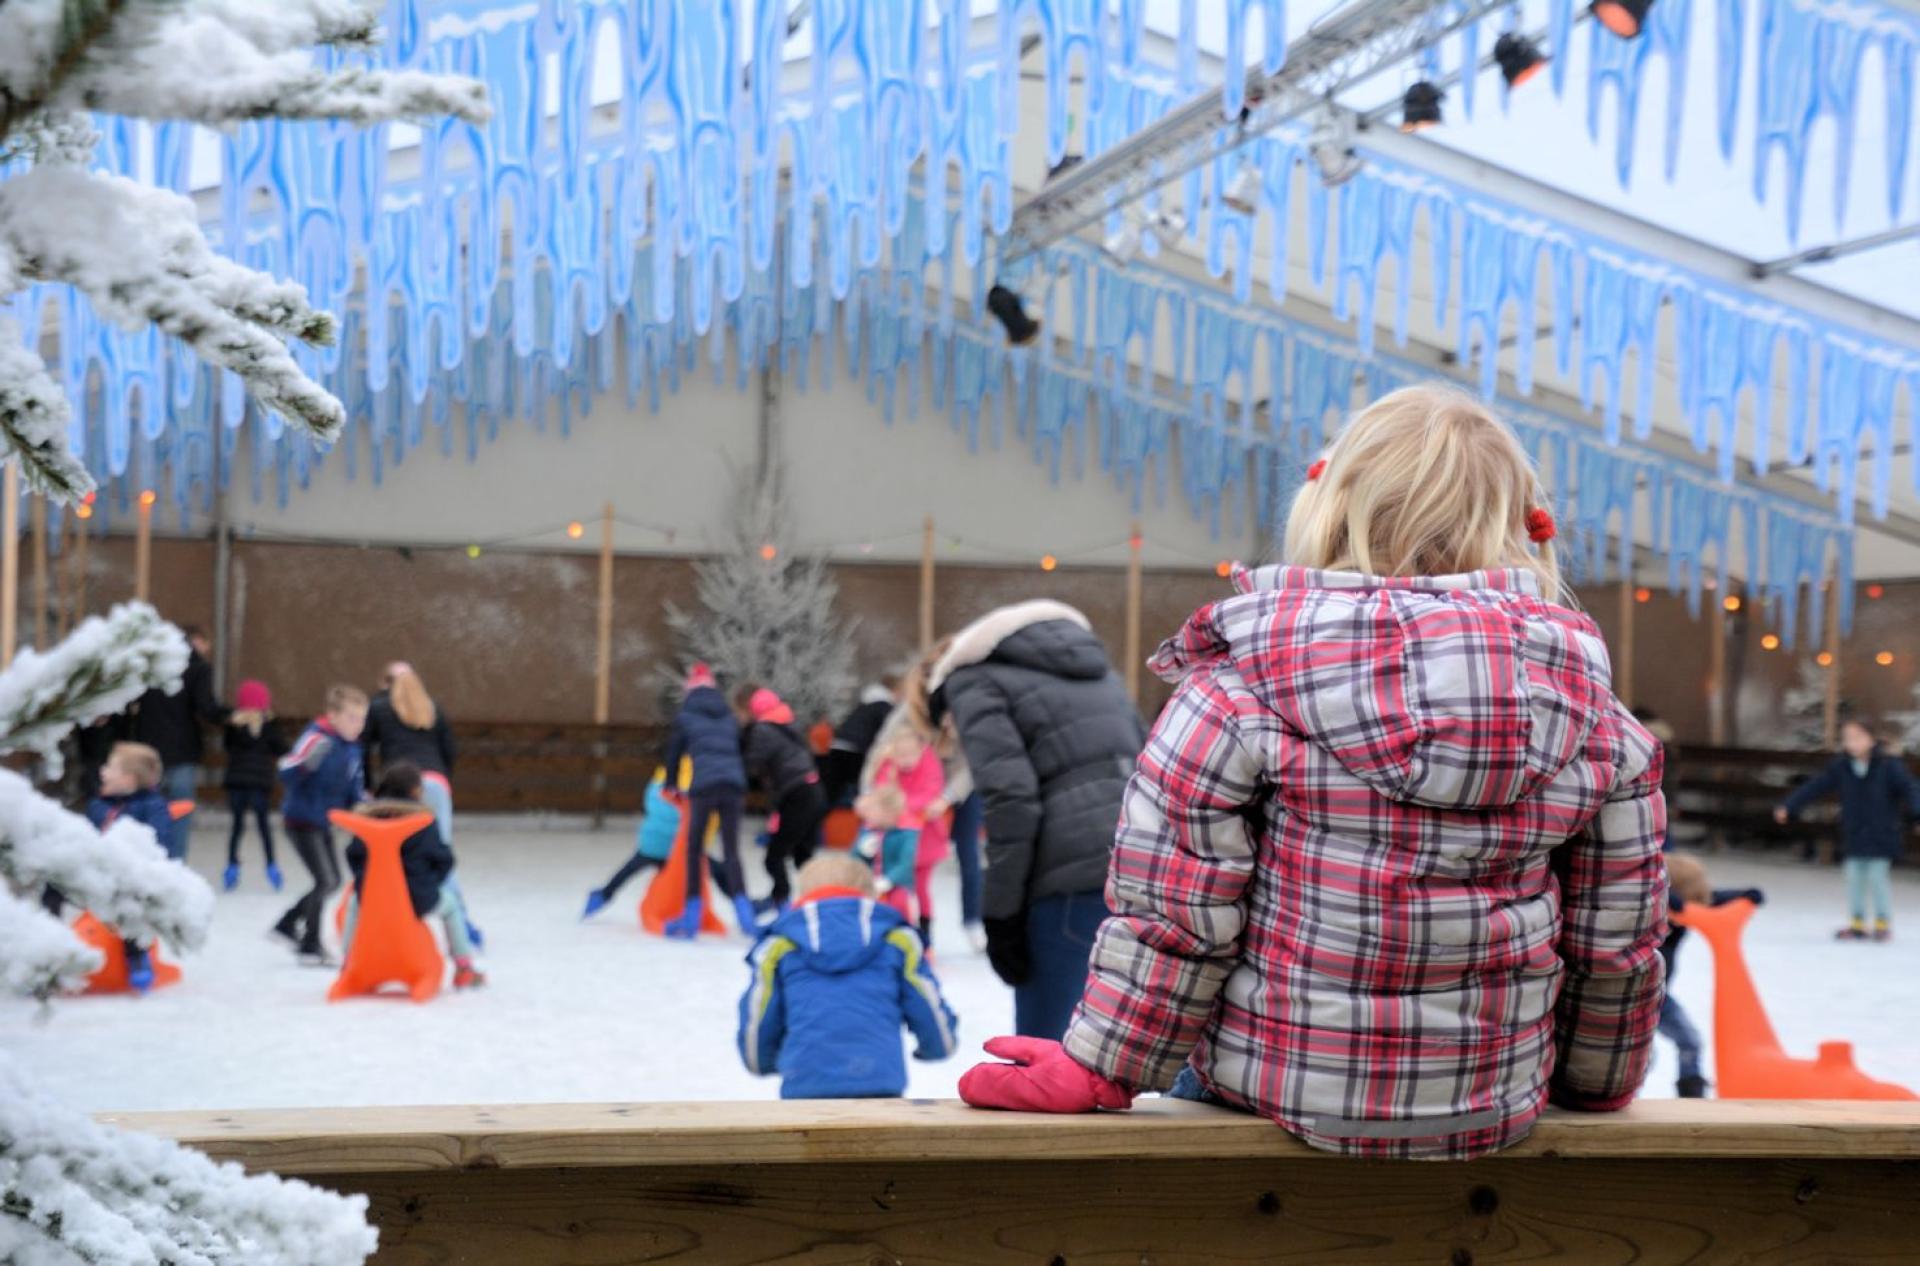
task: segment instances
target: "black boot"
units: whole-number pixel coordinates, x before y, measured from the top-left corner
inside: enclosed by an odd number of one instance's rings
[[[1701,1099],[1706,1097],[1707,1084],[1704,1078],[1698,1075],[1681,1076],[1677,1081],[1676,1090],[1678,1097],[1689,1099]]]

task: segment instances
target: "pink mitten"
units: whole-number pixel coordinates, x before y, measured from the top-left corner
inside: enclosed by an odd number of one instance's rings
[[[1077,1063],[1057,1041],[1004,1035],[985,1042],[985,1052],[1011,1063],[981,1063],[964,1073],[959,1086],[961,1098],[972,1107],[1050,1113],[1085,1113],[1098,1109],[1121,1110],[1131,1108],[1133,1093],[1120,1084]]]

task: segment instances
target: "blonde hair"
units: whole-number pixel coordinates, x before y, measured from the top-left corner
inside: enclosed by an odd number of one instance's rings
[[[1447,387],[1429,384],[1404,388],[1382,397],[1355,416],[1325,453],[1323,473],[1305,483],[1292,505],[1285,532],[1285,556],[1294,565],[1391,577],[1451,575],[1493,568],[1514,568],[1535,574],[1549,600],[1568,600],[1551,545],[1532,546],[1526,522],[1529,510],[1548,508],[1533,462],[1513,431],[1478,400]]]
[[[328,688],[326,695],[326,710],[330,713],[352,708],[367,709],[368,699],[364,691],[354,686],[337,684]]]
[[[124,741],[113,744],[108,759],[124,768],[142,790],[152,789],[160,783],[163,773],[163,762],[156,749],[143,743]]]
[[[857,812],[863,819],[888,818],[895,824],[905,812],[907,803],[904,790],[894,781],[877,785],[860,797],[855,807]],[[868,825],[879,825],[870,821]]]
[[[868,897],[875,896],[875,882],[872,867],[857,857],[838,851],[828,851],[815,856],[800,868],[796,877],[797,893],[803,896],[819,889],[832,887],[853,889]]]
[[[394,674],[389,685],[389,700],[398,719],[408,728],[418,730],[430,729],[435,723],[437,716],[436,706],[418,674],[409,668]]]
[[[1704,865],[1697,859],[1687,854],[1669,853],[1664,856],[1670,889],[1685,902],[1691,904],[1706,904],[1712,901],[1712,891]]]
[[[945,658],[953,643],[954,638],[950,635],[937,641],[911,665],[902,677],[896,694],[899,704],[914,729],[925,742],[938,748],[943,760],[951,756],[952,750],[946,727],[936,724],[932,718],[928,681],[935,667]]]

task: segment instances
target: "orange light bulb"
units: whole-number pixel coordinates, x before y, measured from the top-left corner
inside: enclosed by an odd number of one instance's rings
[[[1895,657],[1890,651],[1882,651],[1875,655],[1875,662],[1883,667],[1892,665],[1894,661]]]
[[[1221,560],[1216,564],[1215,571],[1217,576],[1223,579],[1230,578],[1232,572],[1233,566],[1231,562],[1227,560]]]
[[[1834,661],[1834,657],[1831,652],[1825,651],[1820,651],[1816,657],[1817,664],[1822,667],[1828,667],[1832,665]]]
[[[1635,590],[1634,594],[1635,602],[1643,604],[1650,602],[1652,595],[1651,589],[1645,587],[1640,587]]]
[[[584,534],[584,524],[578,521],[573,521],[568,524],[566,528],[566,533],[569,538],[577,540],[582,538]]]
[[[1058,561],[1055,556],[1049,554],[1043,556],[1040,562],[1041,569],[1045,572],[1051,573],[1057,569]]]
[[[1778,649],[1781,644],[1781,639],[1776,635],[1770,633],[1764,636],[1761,640],[1761,645],[1764,650],[1772,651]]]
[[[762,560],[768,562],[774,561],[778,555],[778,549],[773,543],[767,543],[762,546],[759,552]]]

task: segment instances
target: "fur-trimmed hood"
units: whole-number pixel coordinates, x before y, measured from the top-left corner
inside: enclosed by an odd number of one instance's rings
[[[955,635],[951,646],[926,679],[929,693],[940,690],[957,670],[997,658],[1015,662],[1055,676],[1097,679],[1111,671],[1104,648],[1092,631],[1087,616],[1069,605],[1047,598],[1005,606],[988,613]],[[1063,637],[1019,636],[1041,625],[1064,624]]]

